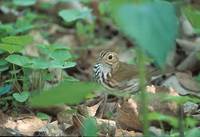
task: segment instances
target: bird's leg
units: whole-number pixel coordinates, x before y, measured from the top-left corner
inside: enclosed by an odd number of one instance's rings
[[[99,108],[98,112],[96,116],[100,118],[102,118],[105,110],[108,97],[108,94],[107,93],[103,93],[103,97],[102,102]]]

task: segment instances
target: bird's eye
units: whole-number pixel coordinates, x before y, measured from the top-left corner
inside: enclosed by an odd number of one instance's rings
[[[111,55],[109,55],[108,58],[110,60],[114,57]]]

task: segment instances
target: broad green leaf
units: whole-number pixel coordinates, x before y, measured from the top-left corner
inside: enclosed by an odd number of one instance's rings
[[[50,118],[50,116],[44,113],[40,112],[39,112],[35,115],[42,120],[49,120]]]
[[[33,40],[31,36],[27,35],[22,35],[24,36],[9,36],[1,39],[2,42],[4,43],[18,45],[26,45],[32,43]]]
[[[72,56],[70,52],[69,51],[70,48],[63,46],[59,45],[55,44],[57,45],[53,44],[55,45],[38,45],[38,47],[43,54],[45,54],[51,59],[62,61],[65,61],[71,58],[72,58]]]
[[[46,69],[50,67],[50,65],[49,61],[42,58],[32,58],[32,62],[31,60],[32,64],[30,67],[30,68],[35,69]]]
[[[65,46],[57,44],[52,44],[54,45],[50,46],[50,49],[53,50],[70,50],[70,47]]]
[[[84,136],[88,136],[97,137],[97,133],[98,131],[96,122],[95,118],[89,117],[87,118],[85,118],[83,124],[83,134]]]
[[[13,64],[15,64],[26,68],[39,69],[56,68],[68,68],[73,67],[77,64],[74,62],[68,61],[52,60],[48,60],[41,58],[37,57],[39,58],[33,58],[25,56],[14,54],[13,55],[9,55],[5,60]]]
[[[0,96],[1,96],[11,91],[12,86],[10,85],[6,85],[2,87],[0,87]]]
[[[77,64],[74,62],[66,61],[52,60],[50,63],[49,68],[68,68],[73,67]]]
[[[43,107],[51,106],[53,105],[66,103],[69,104],[75,104],[79,103],[84,100],[87,96],[89,94],[99,87],[97,85],[93,83],[79,82],[74,82],[64,81],[56,87],[51,88],[46,91],[41,91],[38,95],[31,97],[30,102],[30,103],[32,106]]]
[[[71,9],[58,11],[60,12],[58,13],[61,18],[66,22],[71,22],[79,19],[83,19],[87,18],[91,16],[91,10],[87,8],[82,8],[84,9]]]
[[[65,61],[70,59],[71,57],[72,59],[71,53],[70,55],[69,51],[63,50],[56,50],[49,54],[49,55],[52,59],[61,61]]]
[[[20,93],[15,93],[13,94],[13,98],[17,101],[21,103],[25,102],[28,98],[29,98],[30,94],[29,92],[24,91]]]
[[[40,52],[46,55],[47,55],[52,51],[49,49],[49,45],[42,45],[44,44],[40,45],[37,46]]]
[[[13,64],[15,64],[26,68],[39,69],[45,69],[49,67],[49,62],[46,60],[39,58],[32,58],[25,56],[14,54],[13,55],[9,55],[5,60]]]
[[[5,60],[13,64],[19,65],[20,66],[27,67],[31,65],[32,65],[32,60],[29,58],[25,56],[14,54],[13,55],[9,55]]]
[[[18,6],[30,6],[35,4],[37,0],[13,0],[13,3]]]
[[[17,45],[2,43],[0,43],[0,49],[1,49],[10,53],[11,54],[15,52],[19,52],[20,51],[26,46],[24,45],[19,45],[21,46]]]
[[[2,38],[1,41],[3,43],[0,43],[0,49],[2,49],[10,53],[17,52],[22,51],[20,50],[24,49],[25,45],[26,47],[28,43],[29,44],[33,41],[31,36],[26,35],[24,36],[10,36]]]
[[[112,10],[115,20],[123,32],[130,37],[134,41],[136,41],[136,44],[139,46],[146,52],[153,56],[156,61],[160,66],[164,66],[166,61],[166,58],[170,51],[174,48],[176,36],[177,36],[178,22],[176,15],[175,10],[172,4],[168,2],[164,1],[154,1],[156,2],[151,2],[139,4],[133,4],[129,3],[127,4],[125,3],[120,5]],[[115,3],[115,0],[113,0],[113,3]]]

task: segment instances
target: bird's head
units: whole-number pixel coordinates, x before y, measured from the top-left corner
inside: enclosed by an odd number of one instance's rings
[[[101,52],[100,53],[98,57],[97,62],[103,65],[108,66],[112,68],[112,66],[117,64],[119,61],[118,54],[115,52],[107,50],[105,50]]]

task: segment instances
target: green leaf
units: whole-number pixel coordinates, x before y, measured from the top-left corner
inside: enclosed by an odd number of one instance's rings
[[[9,69],[9,65],[8,62],[2,59],[1,61],[0,59],[0,72],[2,72]]]
[[[49,68],[64,68],[62,69],[67,68],[73,67],[77,64],[75,62],[63,61],[56,60],[52,60],[50,63]]]
[[[49,67],[49,63],[48,61],[41,58],[32,58],[25,56],[14,54],[13,55],[9,55],[5,60],[13,64],[15,64],[26,68],[39,69],[45,69]]]
[[[40,112],[39,112],[35,115],[42,120],[49,120],[50,118],[50,116],[44,113]]]
[[[166,63],[166,58],[170,51],[174,48],[176,36],[177,36],[178,22],[174,8],[172,4],[168,2],[162,1],[154,1],[156,2],[138,4],[126,3],[120,5],[112,10],[115,20],[124,33],[134,40],[135,40],[138,46],[139,46],[146,52],[153,56],[154,58],[160,66],[162,66]],[[113,0],[113,3],[115,3],[115,0]]]
[[[24,36],[9,36],[1,39],[2,42],[5,43],[9,44],[22,45],[26,45],[32,43],[33,39],[32,40],[32,36],[26,35],[22,35]]]
[[[65,61],[73,57],[71,55],[68,51],[64,50],[56,50],[49,54],[49,55],[52,59],[56,60]]]
[[[89,117],[87,118],[85,118],[83,124],[83,134],[84,136],[88,136],[97,137],[97,133],[98,131],[95,118]]]
[[[11,33],[12,33],[13,29],[14,31],[13,24],[11,23],[7,24],[0,24],[0,37],[6,36]]]
[[[187,6],[183,8],[183,11],[186,16],[189,20],[193,26],[197,31],[199,34],[200,32],[200,11],[195,9],[190,6]]]
[[[11,91],[12,86],[10,85],[6,85],[2,87],[0,87],[0,96],[1,96]]]
[[[21,45],[21,46],[9,44],[4,43],[0,43],[0,49],[1,49],[10,53],[11,54],[14,52],[18,52],[22,50],[23,49],[25,45]]]
[[[30,103],[32,106],[43,107],[51,106],[53,105],[66,103],[69,104],[75,104],[79,103],[85,99],[89,93],[93,92],[94,90],[98,88],[98,87],[96,84],[92,83],[78,82],[74,82],[64,81],[56,87],[54,87],[46,91],[42,91],[39,95],[34,96],[30,99]]]
[[[188,137],[198,137],[200,134],[200,130],[197,126],[197,128],[193,128],[188,131],[187,131],[185,136]]]
[[[91,10],[87,8],[82,8],[84,9],[71,9],[58,11],[60,12],[58,13],[61,18],[66,22],[71,22],[79,19],[83,19],[87,18],[91,16]]]
[[[13,0],[13,3],[18,6],[30,6],[35,4],[37,0]]]
[[[42,58],[32,58],[32,62],[31,60],[32,63],[30,67],[29,65],[29,68],[36,69],[46,69],[50,67],[50,65],[49,61]]]
[[[59,45],[55,45],[55,44],[53,45],[38,45],[38,47],[42,53],[47,55],[49,58],[50,59],[52,59],[60,61],[65,61],[71,58],[72,58],[72,56],[70,52],[69,51],[70,48],[63,46]]]
[[[54,45],[50,46],[50,49],[53,50],[67,50],[65,51],[70,50],[70,47],[65,46],[57,44],[52,44]]]
[[[23,35],[25,36],[9,36],[1,39],[2,44],[1,42],[0,45],[0,49],[2,49],[10,53],[17,52],[21,51],[22,49],[33,41],[32,37],[27,35]]]
[[[31,65],[32,65],[32,60],[29,58],[25,56],[14,54],[13,55],[9,55],[5,60],[13,64],[19,65],[20,66],[27,67]]]
[[[162,121],[163,121],[167,122],[173,126],[176,127],[178,127],[178,121],[175,117],[169,116],[155,112],[152,112],[149,114],[148,115],[149,120],[154,120],[159,121],[157,120]]]
[[[51,61],[43,59],[44,58],[33,58],[25,56],[14,54],[10,55],[5,59],[5,60],[13,64],[19,65],[19,66],[27,68],[38,69],[56,68],[68,68],[73,67],[77,64],[74,62],[69,61],[55,60],[51,60]]]
[[[4,66],[9,65],[7,64],[9,63],[4,60],[0,60],[0,66]]]
[[[13,98],[17,101],[21,103],[25,102],[28,98],[29,98],[30,94],[29,92],[24,91],[20,93],[15,93],[13,94]]]
[[[192,97],[188,96],[174,96],[166,95],[165,97],[164,95],[163,101],[173,101],[177,103],[178,104],[183,104],[187,102],[191,102],[198,103],[200,102],[199,98]]]

